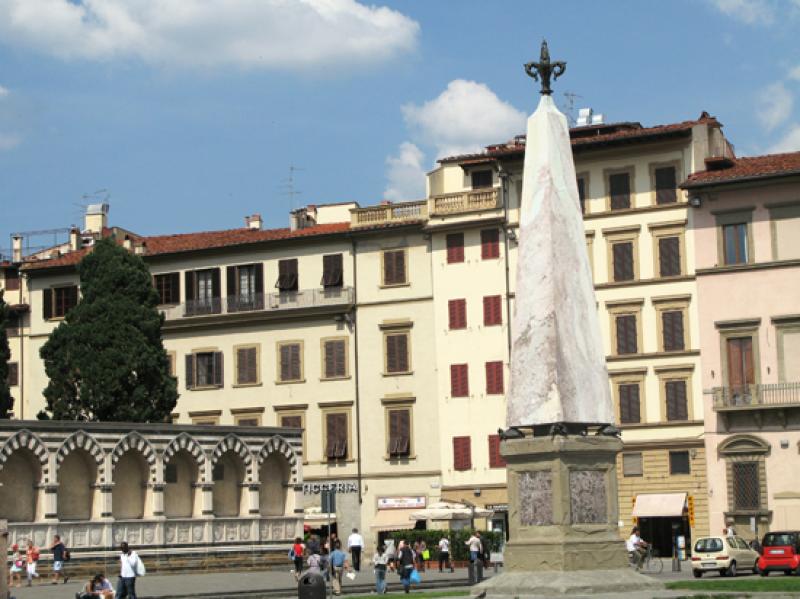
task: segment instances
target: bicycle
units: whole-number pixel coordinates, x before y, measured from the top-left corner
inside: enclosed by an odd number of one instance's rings
[[[648,545],[642,562],[641,571],[653,574],[660,574],[663,570],[663,562],[654,552],[652,545]],[[630,554],[630,563],[631,567],[636,567],[636,563],[635,554]]]

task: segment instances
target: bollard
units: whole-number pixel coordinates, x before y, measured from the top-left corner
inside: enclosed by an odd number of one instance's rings
[[[484,565],[482,560],[478,560],[474,563],[476,563],[476,581],[479,583],[484,580],[484,575],[483,571],[484,569]]]
[[[8,595],[8,582],[7,578],[8,570],[7,566],[8,552],[8,535],[7,520],[0,520],[0,556],[2,556],[2,564],[0,567],[0,598],[5,599]]]
[[[307,572],[301,576],[298,582],[298,599],[326,599],[326,586],[325,581],[322,575],[315,573]]]
[[[476,566],[474,561],[470,561],[467,568],[468,574],[468,584],[473,586],[476,582]]]

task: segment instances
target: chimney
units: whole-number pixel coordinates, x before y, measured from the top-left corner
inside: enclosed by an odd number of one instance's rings
[[[290,211],[290,231],[294,232],[304,227],[305,221],[305,209],[301,208]]]
[[[578,117],[576,121],[576,126],[579,127],[591,125],[593,112],[592,108],[581,108],[578,112]]]
[[[70,251],[77,251],[80,247],[80,235],[79,237],[80,232],[77,227],[73,227],[70,229],[69,240]]]
[[[22,244],[23,238],[19,235],[14,235],[12,238],[12,262],[17,263],[22,263]]]
[[[263,223],[262,218],[260,214],[253,214],[253,215],[245,217],[246,228],[257,230],[261,230]]]
[[[107,227],[107,221],[109,206],[107,203],[102,203],[98,204],[89,204],[86,209],[84,224],[84,230],[87,232],[102,234],[103,229]]]

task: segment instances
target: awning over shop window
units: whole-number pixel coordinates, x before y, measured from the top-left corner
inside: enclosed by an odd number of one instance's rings
[[[419,510],[417,509],[386,509],[378,511],[373,521],[371,528],[376,531],[386,531],[412,529],[415,525],[415,521],[411,519],[411,514]]]
[[[666,494],[643,494],[637,495],[632,514],[635,517],[678,517],[682,516],[686,500],[686,493],[668,493]]]

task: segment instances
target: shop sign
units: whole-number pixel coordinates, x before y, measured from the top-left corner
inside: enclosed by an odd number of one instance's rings
[[[418,509],[426,507],[426,496],[410,496],[406,497],[378,497],[378,509]]]
[[[508,503],[501,503],[499,504],[486,504],[485,507],[487,509],[496,512],[508,512]]]
[[[358,486],[356,482],[352,481],[339,481],[335,482],[315,483],[303,483],[303,495],[317,495],[323,492],[333,491],[335,493],[358,493]]]

